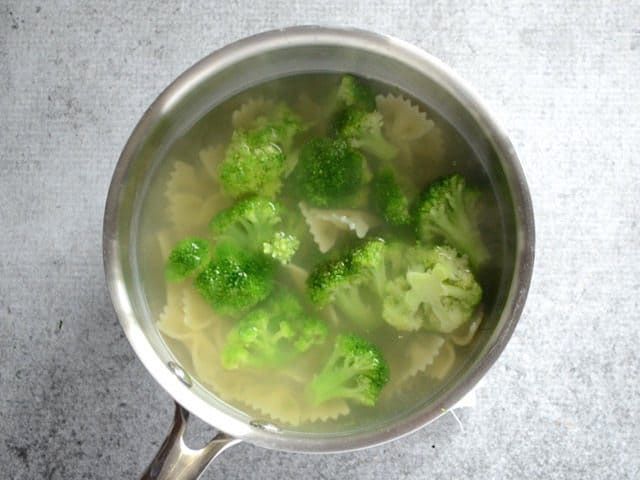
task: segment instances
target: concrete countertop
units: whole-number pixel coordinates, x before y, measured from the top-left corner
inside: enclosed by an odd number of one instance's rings
[[[405,479],[640,478],[640,154],[640,6],[639,2],[567,1],[435,1],[308,2],[303,0],[108,2],[0,1],[0,419],[0,477],[8,479],[129,479],[138,477],[163,439],[172,416],[172,402],[137,361],[114,315],[104,284],[101,251],[101,223],[106,191],[117,157],[135,123],[156,95],[178,74],[210,51],[251,33],[294,24],[326,23],[358,26],[392,34],[419,45],[452,66],[477,89],[511,135],[530,183],[537,220],[537,260],[528,304],[512,340],[478,392],[478,406],[458,412],[462,427],[449,415],[413,435],[381,448],[337,456],[308,456],[280,453],[245,445],[232,448],[202,477],[208,479]],[[212,431],[198,424],[195,437],[203,438]]]

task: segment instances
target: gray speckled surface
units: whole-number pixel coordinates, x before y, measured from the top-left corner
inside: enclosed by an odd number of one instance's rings
[[[530,182],[537,219],[537,262],[528,305],[513,339],[479,391],[479,406],[460,412],[464,431],[448,416],[412,436],[374,450],[329,457],[284,454],[243,445],[231,449],[203,478],[247,479],[306,478],[408,479],[435,478],[640,478],[640,250],[637,245],[640,234],[640,92],[640,3],[572,0],[552,3],[535,1],[383,2],[236,1],[232,2],[96,2],[7,0],[0,2],[0,422],[0,477],[10,479],[61,479],[136,478],[161,442],[171,418],[171,401],[137,362],[113,313],[104,284],[101,255],[101,223],[105,194],[118,154],[139,116],[164,86],[196,60],[225,43],[257,31],[299,23],[351,24],[396,35],[419,45],[451,65],[477,88],[510,132]]]

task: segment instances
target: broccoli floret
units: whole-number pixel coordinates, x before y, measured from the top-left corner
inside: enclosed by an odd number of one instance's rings
[[[389,168],[385,168],[375,176],[372,182],[371,187],[373,202],[376,209],[384,219],[388,223],[395,226],[408,225],[411,221],[411,217],[409,209],[409,200],[403,191],[396,179],[394,172]]]
[[[253,131],[234,131],[223,161],[220,166],[219,173],[219,179],[226,193],[233,197],[237,197],[249,194],[258,194],[269,197],[273,196],[278,193],[281,187],[281,176],[285,168],[285,155],[281,147],[278,143],[278,133],[274,127],[264,127]]]
[[[300,242],[295,236],[282,231],[280,227],[283,222],[282,215],[283,206],[274,201],[259,197],[251,197],[240,201],[215,215],[209,224],[209,228],[219,243],[229,243],[245,249],[261,251],[284,264],[289,262],[298,249]]]
[[[380,297],[382,286],[385,282],[384,267],[384,260],[385,242],[380,239],[373,239],[347,252],[338,258],[319,264],[310,274],[307,280],[307,289],[310,300],[314,305],[321,308],[332,302],[341,313],[349,320],[365,329],[373,328],[379,325],[376,304]]]
[[[272,197],[279,192],[282,185],[282,177],[289,165],[287,159],[295,136],[304,129],[299,117],[292,112],[286,105],[282,104],[275,108],[269,115],[256,118],[253,123],[251,128],[247,130],[235,130],[232,135],[224,159],[220,165],[220,182],[227,193],[233,197],[238,197],[250,194],[257,194],[268,197]]]
[[[196,278],[194,285],[207,302],[219,313],[233,315],[240,314],[266,298],[271,292],[273,288],[274,265],[272,260],[261,253],[254,253],[229,244],[217,246],[214,254],[214,258]]]
[[[334,115],[331,126],[331,131],[334,136],[346,139],[352,147],[360,149],[377,158],[384,161],[388,161],[394,158],[397,153],[397,148],[384,138],[382,132],[383,118],[377,111],[369,112],[352,107],[348,107],[343,109]]]
[[[267,114],[257,117],[250,125],[250,130],[265,128],[269,128],[273,129],[274,136],[277,143],[283,150],[286,155],[290,150],[296,135],[302,132],[307,128],[303,123],[300,117],[296,114],[284,103],[279,103],[274,109]]]
[[[209,242],[203,239],[195,237],[190,237],[179,242],[171,251],[165,267],[165,276],[169,281],[176,282],[184,280],[185,278],[194,274],[201,270],[208,262],[211,254]]]
[[[328,360],[321,371],[316,375],[310,384],[307,391],[312,402],[316,405],[332,399],[348,399],[366,406],[371,406],[375,405],[382,389],[389,380],[389,370],[388,365],[381,352],[375,345],[360,337],[352,334],[337,336],[334,348]]]
[[[325,138],[316,138],[306,143],[301,150],[297,167],[294,173],[297,186],[302,197],[310,203],[317,206],[328,206],[345,203],[348,199],[356,196],[363,182],[364,158],[360,153],[353,149],[343,140],[333,140]]]
[[[238,246],[251,249],[262,246],[263,242],[270,240],[275,232],[278,224],[282,222],[280,205],[276,202],[262,197],[250,197],[240,201],[216,214],[209,223],[209,228],[215,238],[220,242],[228,241]]]
[[[383,318],[389,324],[402,331],[412,331],[420,329],[423,323],[423,318],[415,312],[406,299],[406,294],[411,288],[404,274],[390,281],[385,286],[383,305]]]
[[[410,261],[406,274],[399,276],[385,286],[385,299],[383,303],[383,317],[385,321],[400,330],[415,330],[422,327],[428,330],[444,333],[450,333],[470,319],[482,296],[482,291],[469,268],[467,259],[451,247],[445,246],[428,247],[418,246],[408,250],[406,256]]]
[[[468,256],[473,266],[478,267],[483,265],[489,258],[489,253],[482,239],[478,224],[479,193],[468,187],[463,176],[455,174],[434,182],[423,194],[416,207],[416,227],[419,238],[425,242],[429,243],[443,240]]]
[[[352,274],[362,275],[370,272],[373,273],[377,272],[382,265],[386,246],[384,240],[380,239],[367,240],[364,244],[353,249],[349,254],[349,263]]]
[[[481,289],[470,270],[467,259],[449,246],[427,247],[422,245],[410,246],[397,242],[387,244],[380,240],[372,240],[335,259],[320,264],[311,272],[307,280],[307,292],[312,303],[320,308],[331,303],[345,320],[366,330],[378,327],[384,321],[399,330],[408,331],[424,328],[428,330],[449,333],[470,319],[482,296]]]
[[[401,241],[389,241],[386,245],[384,251],[384,271],[379,271],[377,276],[378,286],[378,291],[382,292],[388,281],[407,272],[407,266],[420,261],[419,258],[415,258],[414,249]]]
[[[271,240],[263,243],[263,251],[265,254],[270,256],[284,265],[288,264],[300,246],[300,241],[293,235],[287,234],[281,231],[276,232]]]
[[[341,78],[337,93],[337,100],[339,108],[348,107],[353,107],[368,112],[373,111],[376,106],[375,97],[371,89],[356,78],[350,75],[346,75]]]
[[[293,343],[295,349],[300,352],[304,352],[310,349],[312,346],[324,343],[328,334],[328,329],[325,323],[315,317],[305,316],[298,336]]]
[[[351,281],[349,271],[348,263],[345,258],[337,258],[339,259],[324,262],[316,266],[309,275],[306,282],[308,295],[312,303],[321,308],[332,302],[335,298],[335,292],[341,288],[348,286]]]
[[[271,299],[262,307],[252,311],[239,321],[229,333],[222,354],[222,364],[225,369],[235,369],[243,367],[262,368],[282,365],[290,361],[299,354],[308,351],[312,346],[323,343],[326,339],[328,332],[326,324],[314,317],[307,315],[294,295],[283,293]]]
[[[221,184],[226,192],[233,197],[238,197],[249,194],[259,194],[267,197],[271,197],[278,193],[281,187],[282,177],[289,164],[287,156],[291,154],[290,150],[295,136],[305,129],[299,117],[292,112],[286,105],[280,104],[269,115],[256,118],[249,130],[234,130],[223,161],[220,166],[219,175]]]
[[[307,279],[309,297],[314,304],[321,307],[333,301],[339,290],[354,283],[358,284],[367,279],[374,277],[378,269],[382,264],[385,245],[382,239],[374,239],[348,251],[338,258],[324,262],[316,266]]]

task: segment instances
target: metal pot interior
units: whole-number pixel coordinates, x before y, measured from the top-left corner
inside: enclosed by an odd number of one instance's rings
[[[115,172],[107,203],[104,238],[105,262],[110,290],[121,323],[136,353],[153,376],[179,403],[210,424],[232,435],[262,446],[286,450],[324,452],[351,450],[381,443],[410,432],[436,418],[471,389],[495,360],[511,335],[526,296],[533,259],[533,222],[530,202],[524,178],[511,145],[472,93],[446,66],[415,48],[394,39],[358,31],[344,31],[309,27],[265,33],[233,44],[211,55],[187,71],[162,94],[145,114],[129,140]],[[177,358],[156,329],[149,304],[148,287],[139,280],[145,239],[141,237],[140,215],[153,187],[153,181],[172,144],[214,107],[237,93],[269,80],[302,73],[347,71],[392,85],[422,100],[453,126],[466,139],[484,168],[499,205],[503,260],[494,302],[487,308],[485,320],[467,358],[437,391],[408,408],[362,424],[336,424],[325,430],[286,427],[243,412],[222,401],[189,375],[188,360]]]

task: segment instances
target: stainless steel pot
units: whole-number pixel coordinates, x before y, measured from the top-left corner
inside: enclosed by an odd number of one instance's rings
[[[480,380],[501,353],[514,330],[524,304],[532,272],[534,252],[534,228],[532,207],[525,179],[512,145],[477,96],[450,68],[418,48],[397,39],[364,31],[315,27],[297,27],[263,33],[234,43],[210,55],[186,71],[161,94],[140,120],[124,149],[115,170],[107,199],[104,221],[103,244],[107,281],[114,306],[123,328],[136,354],[155,379],[177,402],[173,429],[143,479],[196,479],[216,455],[235,442],[244,441],[268,448],[300,452],[339,452],[370,447],[401,437],[426,425],[451,407]],[[397,86],[418,98],[422,98],[460,131],[470,144],[487,171],[500,205],[505,245],[502,283],[495,307],[486,314],[486,325],[491,326],[476,342],[471,358],[437,396],[390,420],[349,432],[315,433],[288,431],[249,416],[227,405],[197,383],[178,364],[162,340],[146,307],[137,271],[134,239],[137,233],[140,206],[151,172],[173,140],[213,107],[229,97],[254,85],[283,76],[313,72],[351,72]],[[194,451],[187,448],[182,439],[189,411],[222,432],[205,449]]]

